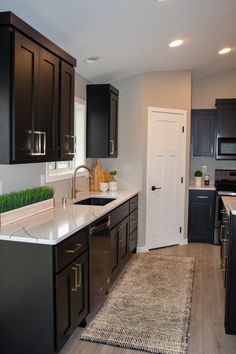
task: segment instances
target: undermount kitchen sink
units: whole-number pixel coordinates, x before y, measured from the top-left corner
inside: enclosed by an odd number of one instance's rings
[[[90,197],[76,202],[73,204],[80,205],[88,205],[99,206],[103,206],[115,200],[117,198],[108,198],[94,197]]]

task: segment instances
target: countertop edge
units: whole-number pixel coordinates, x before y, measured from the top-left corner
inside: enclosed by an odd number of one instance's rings
[[[87,222],[83,222],[78,226],[67,232],[57,239],[55,240],[44,239],[31,235],[27,231],[27,227],[24,227],[24,223],[28,222],[29,220],[33,220],[34,216],[20,220],[20,221],[10,224],[1,229],[6,229],[14,226],[20,228],[20,231],[25,231],[27,237],[23,236],[9,235],[2,233],[0,228],[0,241],[11,241],[38,244],[53,246],[63,241],[75,233],[81,230],[94,222],[105,215],[118,207],[133,197],[139,194],[139,190],[122,190],[124,191],[111,192],[88,192],[80,193],[80,197],[73,200],[68,198],[67,202],[70,208],[77,208],[77,206],[73,205],[75,201],[84,199],[90,197],[109,197],[111,198],[117,196],[117,199],[110,203],[106,205],[104,209],[100,206],[96,208],[96,216],[94,208],[94,215],[91,211],[89,215],[93,215]],[[84,205],[84,210],[89,212],[91,206]],[[56,203],[55,208],[62,208],[61,203]],[[125,196],[119,196],[119,192],[124,192],[128,194]],[[46,211],[40,214],[46,215],[51,211]]]

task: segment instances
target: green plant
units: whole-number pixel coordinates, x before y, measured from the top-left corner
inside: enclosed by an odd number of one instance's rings
[[[113,182],[115,180],[115,176],[116,176],[118,172],[115,170],[111,171],[110,172],[111,175],[112,177]]]
[[[195,177],[202,177],[202,172],[200,170],[196,170],[194,174]]]
[[[17,192],[13,192],[6,194],[0,195],[0,211],[1,213],[5,212],[38,202],[52,198],[54,195],[54,189],[50,187],[35,187],[37,188],[28,189],[21,191]]]

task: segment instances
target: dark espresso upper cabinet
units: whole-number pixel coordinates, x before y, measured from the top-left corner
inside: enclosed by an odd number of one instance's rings
[[[87,157],[95,157],[99,158],[114,157],[118,157],[118,99],[119,91],[110,84],[103,84],[99,85],[87,85]]]
[[[234,137],[236,136],[236,99],[216,99],[215,106],[216,104],[217,110],[217,135],[220,136],[230,136],[230,135]]]
[[[210,157],[214,158],[215,154],[215,137],[216,115],[216,109],[193,109],[191,112],[191,158],[200,157]]]
[[[236,99],[216,99],[217,115],[217,124],[216,147],[216,159],[223,160],[236,160]]]
[[[75,59],[59,48],[13,14],[9,12],[0,13],[0,51],[5,54],[0,56],[0,164],[54,161],[62,159],[72,160],[74,149],[71,136],[74,136],[73,125],[69,123],[69,130],[64,121],[72,120],[74,103],[72,97],[74,98],[74,71]],[[70,147],[69,151],[70,155],[66,156],[64,140],[60,136],[69,136],[68,139]],[[70,74],[69,84],[65,83],[65,66]]]
[[[76,143],[75,139],[74,130],[74,68],[62,61],[61,66],[61,93],[60,116],[60,160],[70,160],[74,157]]]

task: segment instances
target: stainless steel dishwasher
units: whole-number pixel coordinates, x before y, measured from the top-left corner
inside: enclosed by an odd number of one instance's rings
[[[90,312],[100,307],[104,300],[109,287],[111,271],[111,253],[110,230],[110,217],[111,216],[107,215],[101,218],[90,226]]]

